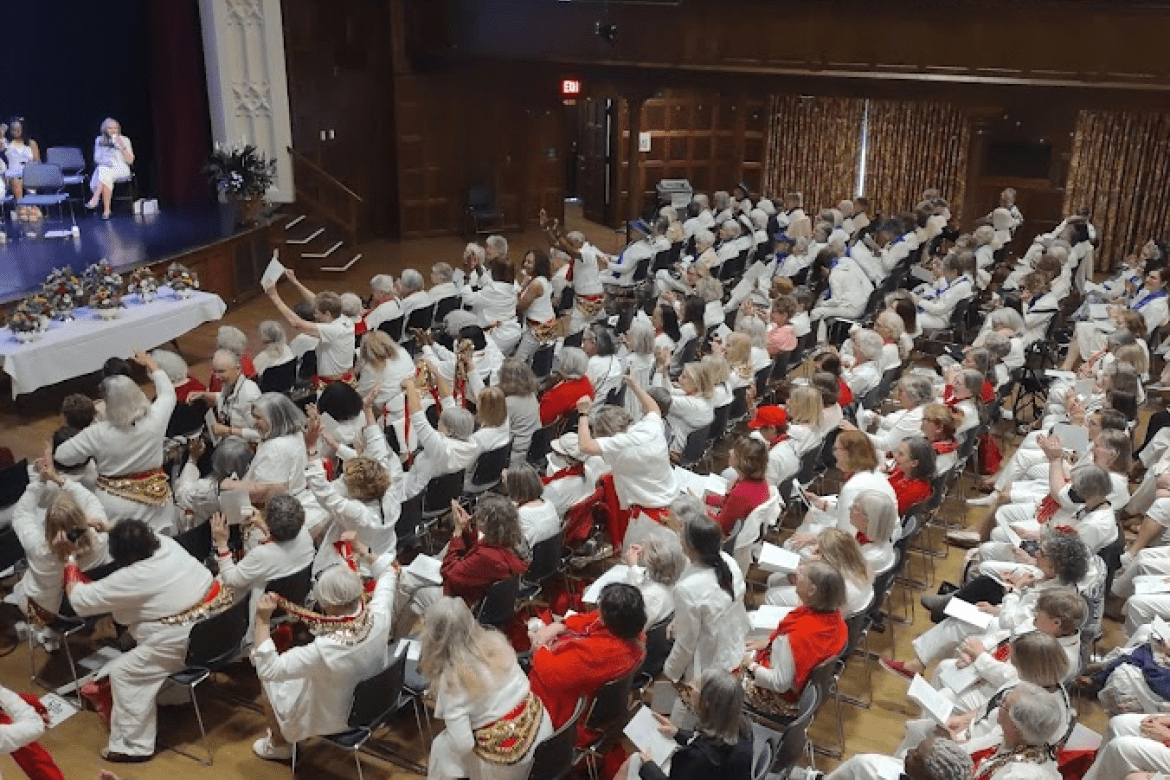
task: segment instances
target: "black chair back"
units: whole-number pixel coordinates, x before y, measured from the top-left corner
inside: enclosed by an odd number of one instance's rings
[[[187,668],[201,668],[213,670],[232,661],[241,650],[248,630],[250,614],[250,591],[236,594],[236,602],[224,612],[195,624],[191,629],[185,663]]]
[[[204,425],[208,408],[207,403],[201,399],[191,403],[177,403],[173,410],[169,420],[166,434],[167,438],[190,435],[200,431]]]
[[[520,576],[515,576],[499,581],[488,587],[476,610],[477,621],[482,625],[496,628],[500,628],[510,622],[515,614],[520,584]]]
[[[19,562],[25,559],[25,551],[15,531],[10,527],[0,528],[0,573],[4,572]]]
[[[620,386],[613,389],[608,392],[605,401],[606,405],[624,406],[625,402],[626,392],[627,385],[623,382]]]
[[[372,732],[382,725],[398,709],[405,677],[407,654],[403,649],[384,670],[358,683],[355,688],[347,722],[350,728]]]
[[[523,576],[524,583],[540,584],[554,576],[560,571],[564,547],[564,533],[563,529],[553,536],[534,545],[532,549],[532,558],[528,569]]]
[[[699,462],[704,456],[708,439],[712,426],[698,428],[688,435],[680,460],[681,467],[688,468]]]
[[[309,350],[303,354],[300,360],[298,370],[298,378],[307,381],[312,379],[317,373],[317,356],[315,350]]]
[[[0,507],[8,507],[14,505],[24,493],[29,484],[28,459],[23,459],[0,471]]]
[[[815,686],[807,685],[802,693],[798,706],[796,718],[784,729],[779,747],[772,761],[771,769],[783,776],[801,760],[805,752],[807,744],[807,731],[821,703],[824,699],[820,689]]]
[[[582,347],[584,332],[583,330],[576,333],[565,336],[563,340],[563,347]]]
[[[404,316],[400,316],[384,321],[378,325],[378,329],[387,334],[396,343],[402,340],[404,324]]]
[[[564,780],[572,770],[574,753],[577,736],[577,724],[585,708],[587,701],[583,696],[578,701],[571,717],[551,736],[536,746],[533,756],[533,761],[527,780]]]
[[[206,522],[173,536],[173,540],[186,550],[192,557],[201,562],[205,561],[211,554],[212,546],[211,530],[210,523]]]
[[[539,470],[544,466],[547,456],[551,450],[551,443],[559,426],[557,420],[537,430],[531,438],[526,459],[528,463],[532,465]]]
[[[406,321],[405,328],[405,332],[413,334],[414,330],[426,330],[430,328],[432,323],[433,307],[429,305],[416,309],[412,311]]]
[[[440,515],[450,510],[452,500],[458,499],[462,492],[465,476],[465,470],[460,470],[434,478],[429,483],[424,493],[422,509],[422,515],[424,519]]]
[[[461,296],[455,295],[442,298],[435,302],[432,314],[432,326],[437,325],[441,325],[444,321],[446,316],[452,311],[461,308],[462,304]]]
[[[770,378],[774,375],[776,362],[754,373],[754,380],[755,397],[761,401],[757,401],[762,404],[767,390],[767,386]],[[786,373],[786,364],[783,371]],[[784,356],[788,353],[782,353]]]
[[[589,729],[596,731],[604,731],[609,727],[619,722],[629,712],[629,704],[634,675],[631,673],[621,678],[608,682],[600,688],[595,697],[586,724]]]
[[[266,592],[276,593],[291,602],[300,605],[304,605],[311,590],[312,584],[312,562],[301,570],[277,579],[269,580],[265,588]]]
[[[728,406],[728,421],[738,421],[742,419],[746,416],[748,409],[747,395],[748,387],[747,385],[734,389],[732,400]],[[760,374],[763,374],[770,369],[766,369],[761,370]],[[757,375],[757,384],[759,379],[759,375]]]
[[[555,354],[555,343],[550,343],[545,345],[540,346],[533,355],[531,361],[531,367],[538,380],[543,380],[551,374],[553,366]]]
[[[261,374],[258,385],[262,393],[273,392],[286,393],[293,389],[297,378],[297,368],[295,359],[281,364],[270,366]]]
[[[647,280],[654,257],[647,257],[637,263],[631,278],[632,282],[636,284]]]
[[[673,646],[673,640],[668,634],[668,629],[673,619],[673,613],[647,629],[646,654],[639,672],[640,677],[648,675],[652,678],[660,674]]]
[[[490,488],[500,482],[503,469],[507,467],[511,454],[511,446],[510,442],[496,449],[482,453],[478,458],[473,469],[472,484],[475,488]]]

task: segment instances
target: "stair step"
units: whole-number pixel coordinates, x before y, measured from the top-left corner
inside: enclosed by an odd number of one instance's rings
[[[306,219],[306,215],[303,214],[296,217],[290,221],[285,224],[284,229],[287,231],[291,229]]]
[[[355,264],[362,259],[362,253],[358,253],[344,265],[338,266],[323,266],[319,269],[322,271],[335,272],[346,272]]]
[[[284,243],[298,245],[306,245],[324,233],[326,228],[320,227],[306,237],[292,239],[294,238],[287,238]]]
[[[300,255],[304,258],[317,259],[322,259],[327,258],[344,245],[344,241],[337,241],[327,250],[323,252],[318,252],[310,253],[304,252]],[[320,232],[324,232],[322,228]]]

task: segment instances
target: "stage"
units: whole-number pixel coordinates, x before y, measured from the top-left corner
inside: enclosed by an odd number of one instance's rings
[[[203,288],[219,295],[230,304],[257,292],[257,265],[263,263],[280,240],[278,222],[266,221],[252,228],[238,228],[234,225],[235,209],[223,203],[201,208],[164,208],[158,213],[145,216],[131,214],[119,203],[109,221],[101,220],[95,212],[85,210],[82,204],[74,204],[79,237],[49,238],[45,233],[72,228],[66,207],[64,220],[48,219],[32,223],[9,220],[4,224],[8,242],[0,244],[0,304],[15,301],[38,289],[52,269],[68,266],[80,274],[87,266],[106,258],[115,270],[123,273],[143,265],[159,264],[154,270],[160,277],[167,263],[178,260],[199,274]],[[55,207],[48,214],[56,217]]]

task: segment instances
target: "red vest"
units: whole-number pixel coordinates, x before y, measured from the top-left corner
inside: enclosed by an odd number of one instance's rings
[[[839,611],[828,613],[816,612],[804,606],[800,606],[789,613],[769,638],[767,646],[757,653],[757,662],[770,669],[770,655],[772,643],[781,635],[786,635],[795,665],[795,676],[792,688],[793,695],[799,695],[813,669],[824,661],[840,652],[846,644],[848,629]]]

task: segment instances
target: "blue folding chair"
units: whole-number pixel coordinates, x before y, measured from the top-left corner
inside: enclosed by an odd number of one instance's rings
[[[47,208],[54,205],[58,208],[59,216],[63,218],[63,209],[62,204],[68,201],[68,195],[64,192],[65,184],[62,168],[54,164],[30,162],[25,164],[23,171],[24,196],[15,202],[18,207],[40,207]],[[75,222],[72,206],[70,203],[71,218]]]
[[[86,178],[85,174],[86,162],[82,150],[77,147],[51,147],[46,150],[45,162],[59,166],[62,172],[66,190],[76,187],[77,191],[76,199],[80,200],[84,197]]]

